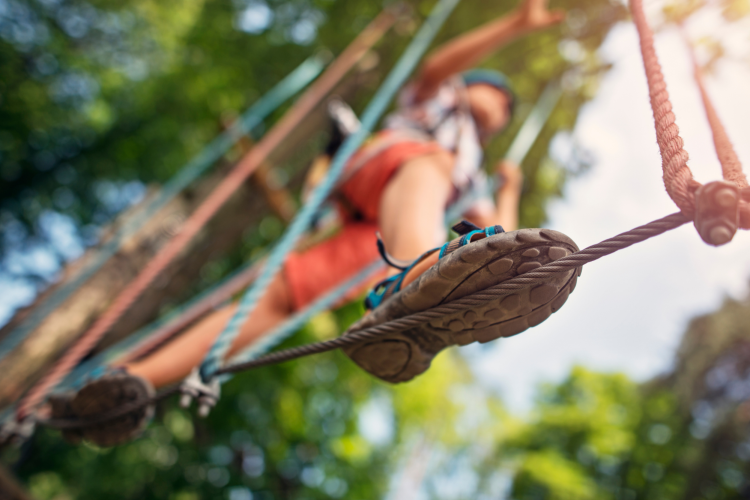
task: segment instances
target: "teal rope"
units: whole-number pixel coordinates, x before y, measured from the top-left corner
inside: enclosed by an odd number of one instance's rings
[[[351,290],[362,284],[376,272],[383,268],[383,262],[379,259],[370,264],[354,276],[288,319],[280,325],[266,334],[256,342],[240,353],[232,357],[231,363],[242,363],[252,360],[265,353],[299,330],[316,315],[324,311],[329,310],[343,299]],[[220,379],[222,383],[232,378],[232,374],[224,374]]]
[[[74,388],[78,388],[90,380],[95,379],[106,373],[109,362],[132,349],[143,340],[166,325],[177,319],[200,302],[214,294],[217,290],[236,277],[256,265],[259,259],[254,259],[244,264],[232,273],[187,302],[176,307],[166,315],[141,328],[127,338],[119,342],[81,364],[72,371],[59,386],[58,391]]]
[[[305,232],[320,206],[330,193],[344,169],[348,160],[357,150],[377,123],[392,99],[408,78],[432,40],[459,0],[439,0],[433,11],[379,89],[362,115],[361,128],[346,139],[333,159],[329,170],[323,181],[312,192],[310,198],[293,220],[285,233],[270,255],[267,263],[258,279],[247,291],[241,300],[238,309],[207,354],[200,369],[203,380],[209,380],[218,369],[231,344],[269,285],[300,238]]]
[[[239,120],[210,143],[165,184],[157,197],[121,228],[111,240],[103,245],[91,263],[77,278],[55,290],[27,319],[13,329],[0,344],[0,360],[18,345],[26,336],[37,328],[47,316],[61,305],[86,282],[114,255],[121,249],[122,244],[156,213],[228,151],[240,138],[247,134],[283,103],[309,84],[325,67],[324,57],[319,55],[307,59],[246,111]]]
[[[256,264],[259,260],[254,260],[247,263],[221,281],[184,304],[177,307],[165,316],[140,329],[132,335],[81,364],[58,386],[57,392],[79,388],[90,380],[98,378],[106,373],[110,361],[133,348],[144,339],[165,325],[175,320],[198,303],[209,297],[226,283]],[[232,362],[245,362],[257,357],[284,340],[297,331],[316,315],[331,308],[341,300],[353,289],[363,283],[384,265],[379,260],[372,263],[354,276],[288,319],[257,342],[232,358]],[[231,376],[223,376],[222,381],[229,380]]]

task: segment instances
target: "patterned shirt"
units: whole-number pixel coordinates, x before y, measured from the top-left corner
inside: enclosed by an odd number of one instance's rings
[[[411,134],[415,132],[437,142],[444,148],[455,155],[455,164],[452,175],[454,184],[459,191],[464,191],[478,183],[486,183],[486,177],[482,169],[483,152],[477,126],[469,109],[465,93],[466,89],[460,77],[454,77],[443,82],[434,96],[418,102],[415,97],[416,90],[413,84],[406,86],[400,93],[397,110],[386,117],[384,129],[391,131]]]

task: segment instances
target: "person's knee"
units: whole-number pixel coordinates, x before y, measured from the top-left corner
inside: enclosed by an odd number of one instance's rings
[[[451,175],[453,158],[448,152],[439,152],[413,159],[403,164],[386,186],[381,201],[381,210],[384,204],[391,206],[398,203],[404,196],[434,199],[437,204],[442,204],[450,194],[452,187]]]
[[[446,151],[439,151],[413,159],[407,162],[400,168],[399,173],[405,176],[414,176],[422,178],[430,178],[439,179],[450,184],[454,161],[453,155]]]

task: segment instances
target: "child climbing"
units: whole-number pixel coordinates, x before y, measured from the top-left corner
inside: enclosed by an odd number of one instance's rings
[[[487,180],[482,169],[482,146],[510,122],[515,98],[504,76],[496,71],[471,69],[492,53],[520,36],[558,24],[565,14],[548,10],[546,0],[523,0],[515,10],[442,45],[428,56],[416,78],[402,90],[397,110],[384,120],[384,128],[352,157],[336,195],[344,226],[337,235],[303,252],[292,254],[232,343],[228,357],[247,347],[290,316],[361,270],[380,254],[394,269],[369,293],[366,303],[371,312],[358,323],[363,327],[389,321],[489,287],[578,250],[566,235],[550,230],[526,229],[516,231],[522,175],[518,166],[502,160],[495,169],[502,182],[494,197],[479,197],[463,215],[467,220],[453,228],[462,236],[446,244],[445,209],[465,193],[481,191]],[[560,274],[543,285],[505,298],[501,303],[490,302],[446,323],[433,322],[344,351],[367,372],[390,382],[407,381],[427,369],[432,358],[445,347],[513,335],[543,321],[565,301],[575,282],[574,271]],[[90,405],[105,409],[151,393],[154,388],[182,381],[201,361],[237,308],[230,304],[202,319],[173,341],[143,359],[116,368],[115,372],[87,385],[76,395],[51,401],[56,418],[86,414]],[[80,435],[102,445],[113,445],[138,433],[148,414],[145,410],[121,425],[91,428]]]

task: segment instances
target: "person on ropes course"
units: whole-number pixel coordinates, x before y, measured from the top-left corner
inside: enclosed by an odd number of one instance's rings
[[[481,167],[484,144],[508,125],[514,108],[514,96],[504,76],[495,70],[471,69],[485,58],[517,37],[560,23],[565,13],[548,10],[547,0],[522,0],[516,9],[444,44],[429,54],[416,78],[401,91],[397,110],[386,118],[384,127],[352,157],[335,196],[344,220],[341,232],[308,250],[292,254],[233,342],[227,357],[238,353],[290,316],[376,260],[379,252],[394,269],[367,295],[366,306],[370,311],[357,325],[364,327],[393,320],[487,288],[578,250],[574,242],[560,232],[544,229],[517,229],[522,176],[519,166],[502,160],[496,169],[502,181],[494,199],[479,197],[463,215],[466,220],[453,228],[462,236],[446,244],[445,209],[463,194],[487,182]],[[477,307],[446,323],[435,321],[365,344],[344,349],[347,355],[371,374],[391,383],[409,380],[427,369],[433,356],[446,347],[513,335],[541,322],[562,305],[576,282],[574,270],[560,274],[543,285]],[[77,414],[75,408],[91,404],[113,407],[112,399],[130,400],[135,393],[145,395],[160,387],[181,381],[197,366],[236,310],[236,303],[215,311],[154,353],[121,367],[84,387],[75,397],[69,395],[52,401],[53,415],[60,418]],[[125,434],[135,435],[144,422],[130,424]]]

